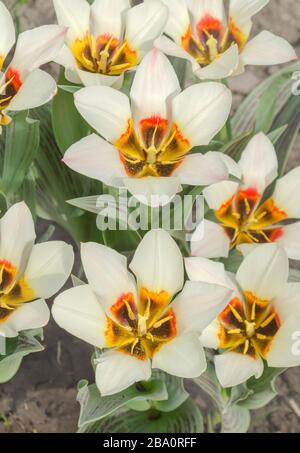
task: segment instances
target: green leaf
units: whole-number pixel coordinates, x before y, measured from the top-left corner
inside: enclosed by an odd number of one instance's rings
[[[73,93],[67,92],[66,90],[59,89],[57,94],[52,101],[52,122],[55,139],[62,154],[73,144],[90,134],[91,129],[83,119],[77,110],[74,104],[74,98]],[[58,85],[68,86],[69,84],[65,79],[62,71],[59,78]]]
[[[27,115],[23,112],[14,116],[13,120],[10,125],[5,128],[5,143],[4,156],[1,179],[1,187],[3,192],[9,196],[15,195],[27,176],[30,167],[37,153],[39,144],[39,122],[25,117]]]
[[[161,372],[156,372],[154,377],[160,378],[165,384],[167,389],[168,395],[168,400],[154,402],[154,407],[162,412],[171,412],[175,410],[181,406],[189,397],[189,393],[185,390],[184,385],[183,379]]]
[[[222,424],[221,433],[247,433],[249,429],[250,425],[251,419],[250,413],[248,409],[235,405],[222,413]]]
[[[112,396],[102,397],[96,385],[89,385],[85,382],[80,385],[77,399],[81,407],[79,422],[79,428],[89,424],[93,423],[111,415],[131,402],[138,401],[155,401],[165,400],[169,397],[164,383],[158,380],[151,380],[149,381],[134,385],[124,391]]]
[[[186,434],[203,432],[203,417],[197,405],[192,399],[188,399],[178,408],[171,412],[161,412],[156,409],[152,409],[146,412],[129,411],[116,413],[113,417],[106,418],[95,424],[89,425],[79,430],[79,432],[92,433],[171,433],[175,434],[179,433]]]

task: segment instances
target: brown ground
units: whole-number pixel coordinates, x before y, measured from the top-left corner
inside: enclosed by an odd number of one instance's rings
[[[93,374],[90,363],[90,348],[78,340],[66,334],[52,322],[45,330],[45,352],[31,355],[24,360],[21,370],[13,381],[0,387],[0,432],[11,433],[34,432],[50,433],[61,432],[75,432],[78,415],[78,407],[75,399],[76,395],[76,384],[81,379],[93,380]],[[279,396],[270,404],[266,410],[259,411],[254,414],[252,432],[260,432],[273,433],[277,432],[292,433],[300,432],[300,384],[299,379],[300,373],[298,368],[287,372],[278,382]],[[297,0],[271,0],[269,6],[257,17],[256,24],[257,30],[268,29],[283,36],[293,44],[300,54],[300,7]],[[27,28],[53,22],[53,13],[50,0],[29,0],[22,13],[22,27]],[[252,68],[245,74],[231,81],[231,86],[235,93],[235,105],[264,78],[276,69]],[[294,166],[300,163],[300,140],[297,141],[289,166]],[[65,234],[58,229],[55,238],[60,239],[65,239]],[[42,221],[38,228],[41,233],[47,228]]]

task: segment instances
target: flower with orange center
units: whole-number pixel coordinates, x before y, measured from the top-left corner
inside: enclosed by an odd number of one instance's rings
[[[223,0],[162,0],[169,9],[169,19],[165,31],[166,36],[156,39],[155,46],[167,54],[188,60],[192,65],[195,75],[202,79],[209,79],[216,80],[239,74],[244,71],[245,65],[271,65],[284,63],[297,58],[294,50],[287,41],[265,30],[249,41],[252,25],[252,17],[257,14],[270,0],[230,0],[228,18],[225,10]]]
[[[72,248],[63,242],[51,242],[34,245],[35,236],[33,220],[30,212],[24,203],[19,203],[10,208],[0,221],[0,335],[8,338],[18,336],[18,333],[25,330],[44,327],[48,322],[50,313],[46,303],[43,299],[52,297],[64,284],[69,276],[73,265],[74,259]]]
[[[171,200],[181,188],[181,184],[206,185],[228,179],[228,171],[220,153],[195,154],[187,155],[194,146],[207,145],[220,129],[224,126],[230,111],[232,96],[230,92],[224,85],[213,82],[194,85],[180,93],[180,86],[175,72],[167,57],[155,49],[146,55],[138,69],[132,87],[130,97],[131,105],[126,95],[108,87],[87,87],[75,93],[75,105],[85,119],[106,141],[95,135],[91,135],[72,146],[65,154],[64,161],[70,168],[82,174],[99,180],[108,185],[119,187],[124,186],[141,201],[147,204],[155,204],[151,198],[164,196],[165,204]]]
[[[186,263],[187,274],[191,280],[226,285],[234,291],[234,295],[227,307],[202,334],[201,340],[205,347],[219,350],[219,354],[215,356],[215,364],[217,377],[223,387],[231,387],[241,384],[253,376],[259,378],[263,372],[265,366],[282,368],[300,366],[300,356],[295,347],[300,327],[300,284],[288,283],[289,263],[288,258],[284,250],[278,244],[264,244],[250,252],[242,263],[235,277],[225,272],[224,265],[220,263],[210,261],[204,258],[187,258]]]
[[[151,48],[151,44],[162,33],[167,21],[168,11],[165,5],[159,0],[147,1],[132,8],[129,0],[95,0],[91,6],[87,0],[53,0],[59,24],[68,27],[68,33],[66,37],[66,44],[56,61],[66,68],[66,78],[75,83],[80,83],[86,86],[101,85],[113,86],[115,88],[121,88],[125,72],[134,69],[140,62],[147,49]]]
[[[15,31],[13,21],[9,12],[2,2],[0,2],[0,27],[1,31],[0,42],[0,128],[9,124],[12,120],[8,115],[8,111],[20,111],[38,107],[50,101],[57,91],[55,80],[47,73],[37,68],[53,60],[57,55],[63,45],[66,29],[55,25],[43,26],[20,34],[17,41],[15,53],[11,62],[7,62],[7,57],[15,43]]]
[[[189,378],[198,376],[206,369],[206,362],[202,347],[199,341],[199,335],[226,306],[233,292],[225,286],[187,281],[184,287],[184,271],[183,260],[180,250],[169,234],[162,230],[156,230],[148,233],[142,241],[136,251],[130,267],[136,278],[128,271],[125,257],[106,247],[92,243],[82,245],[81,257],[89,284],[74,288],[58,296],[54,302],[53,315],[58,324],[72,334],[99,348],[105,349],[97,362],[96,375],[96,382],[102,395],[109,395],[120,392],[136,382],[151,379],[151,368],[158,368],[172,375]]]
[[[260,133],[251,140],[244,151],[238,164],[226,157],[227,165],[231,167],[231,171],[241,182],[225,182],[214,184],[204,190],[204,196],[209,206],[214,212],[216,223],[205,219],[199,228],[203,228],[204,234],[201,240],[197,241],[197,231],[191,242],[192,255],[212,258],[227,257],[230,250],[236,247],[244,253],[260,244],[276,242],[281,244],[285,249],[289,257],[293,259],[300,259],[300,222],[296,222],[295,219],[300,219],[300,205],[299,201],[300,179],[300,167],[296,168],[286,175],[278,180],[271,196],[265,196],[266,190],[276,178],[278,173],[278,163],[275,150],[271,142],[264,134]]]

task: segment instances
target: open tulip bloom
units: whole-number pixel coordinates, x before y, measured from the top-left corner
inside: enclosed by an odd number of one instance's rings
[[[266,190],[278,176],[278,161],[273,145],[264,134],[258,133],[249,143],[243,153],[238,165],[232,161],[231,173],[241,179],[241,183],[229,181],[218,183],[206,188],[203,193],[206,201],[215,214],[216,222],[205,219],[199,227],[204,232],[202,240],[197,240],[200,234],[197,230],[191,242],[192,255],[212,258],[227,257],[230,250],[236,247],[244,254],[248,253],[252,248],[260,244],[276,242],[282,245],[291,259],[300,259],[300,222],[296,222],[295,219],[300,219],[300,204],[299,200],[300,180],[300,167],[296,168],[278,180],[271,196],[266,196]]]
[[[146,204],[159,204],[162,196],[166,205],[175,194],[181,190],[181,184],[205,186],[228,178],[228,171],[221,154],[215,152],[187,155],[194,146],[208,145],[211,140],[223,127],[229,115],[233,96],[224,85],[214,82],[193,85],[180,93],[180,87],[175,71],[167,58],[157,50],[151,50],[143,60],[137,71],[131,90],[131,106],[127,96],[109,87],[87,87],[75,93],[75,105],[85,119],[105,140],[94,134],[71,146],[65,155],[64,162],[71,168],[79,173],[117,187],[125,186],[132,194]]]
[[[160,36],[166,24],[168,16],[168,8],[159,0],[152,0],[131,8],[130,0],[95,0],[91,7],[87,0],[53,0],[59,24],[69,27],[66,39],[66,45],[56,61],[66,68],[66,78],[74,83],[78,83],[88,86],[103,85],[121,88],[125,72],[134,69],[140,62],[146,51],[150,50],[155,39]]]
[[[252,17],[268,4],[269,0],[230,0],[229,15],[227,19],[223,0],[162,0],[169,8],[169,19],[165,31],[166,35],[156,39],[155,46],[167,54],[188,60],[192,65],[195,75],[201,79],[221,79],[242,73],[246,65],[273,65],[288,62],[297,58],[292,46],[285,40],[267,31],[262,32],[249,41],[252,25]]]
[[[48,242],[34,245],[35,237],[34,225],[31,214],[25,203],[19,203],[10,208],[0,221],[0,335],[9,338],[16,337],[22,331],[44,327],[49,322],[50,312],[44,299],[52,297],[65,283],[69,276],[73,266],[74,258],[72,247],[62,242]]]
[[[81,254],[83,265],[89,284],[76,287],[63,293],[56,298],[53,308],[53,315],[56,322],[70,333],[95,346],[106,350],[97,362],[96,382],[102,395],[108,395],[120,392],[136,382],[151,379],[151,368],[158,368],[172,375],[187,378],[198,377],[206,368],[206,361],[203,349],[199,340],[199,335],[225,307],[231,298],[232,290],[224,286],[199,282],[186,282],[184,287],[184,269],[182,255],[174,240],[164,230],[153,230],[145,236],[136,251],[130,267],[136,278],[127,270],[126,258],[108,247],[93,243],[83,244]]]
[[[241,384],[254,375],[257,379],[262,375],[264,368],[264,361],[270,367],[286,368],[300,365],[300,354],[296,347],[300,328],[300,283],[288,283],[289,263],[286,253],[278,244],[265,244],[256,248],[245,258],[238,271],[235,278],[230,274],[225,273],[223,264],[210,261],[204,258],[187,258],[186,267],[189,278],[194,281],[200,281],[223,285],[227,285],[234,290],[233,298],[225,309],[218,317],[203,333],[201,337],[202,344],[207,347],[220,350],[220,354],[215,356],[215,364],[217,377],[223,387],[231,387]]]
[[[0,2],[0,27],[1,31],[0,42],[0,128],[9,124],[11,120],[7,113],[10,111],[21,111],[38,107],[47,103],[56,93],[57,89],[55,80],[47,73],[39,69],[39,67],[49,62],[54,60],[63,45],[66,28],[55,25],[42,26],[38,28],[21,33],[18,38],[14,55],[10,63],[7,62],[7,57],[15,43],[15,31],[13,21],[9,12],[2,2]]]

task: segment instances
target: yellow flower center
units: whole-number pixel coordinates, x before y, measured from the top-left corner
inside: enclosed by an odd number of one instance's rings
[[[222,225],[225,231],[229,237],[231,242],[231,247],[241,244],[248,243],[270,243],[276,241],[282,235],[283,231],[281,226],[275,225],[279,222],[287,219],[287,214],[281,210],[277,208],[272,199],[266,200],[263,204],[259,205],[261,195],[253,188],[241,190],[223,205],[219,210],[214,213],[216,217]]]
[[[141,360],[152,358],[162,345],[171,340],[176,336],[176,319],[173,310],[167,308],[170,302],[170,298],[167,292],[153,293],[145,289],[141,289],[139,303],[137,308],[132,293],[122,295],[116,303],[111,308],[111,312],[114,320],[107,317],[106,344],[107,348],[117,348],[118,351],[131,355]]]
[[[189,141],[182,135],[177,125],[174,124],[169,127],[169,123],[167,119],[156,116],[141,120],[139,126],[139,136],[135,132],[132,119],[129,121],[127,130],[114,145],[119,150],[121,159],[129,176],[138,178],[148,176],[170,176],[177,167],[182,161],[183,157],[188,153],[191,148]]]
[[[15,267],[8,262],[4,260],[0,260],[0,324],[5,322],[14,312],[24,304],[32,301],[36,299],[35,293],[29,286],[23,276],[16,282],[17,271]]]
[[[235,44],[237,44],[240,51],[241,51],[247,41],[248,37],[244,35],[234,23],[230,16],[227,29],[226,30],[220,20],[209,15],[205,15],[197,24],[195,33],[194,35],[190,26],[186,33],[182,38],[182,47],[197,60],[198,63],[202,66],[208,65],[221,56],[228,49]]]
[[[247,290],[244,294],[244,304],[237,298],[233,299],[219,317],[220,327],[219,334],[220,344],[220,348],[229,351],[241,353],[245,355],[249,355],[254,358],[260,357],[265,358],[270,348],[274,337],[278,331],[281,325],[279,316],[268,300],[258,298],[252,293]]]
[[[116,38],[110,35],[103,35],[96,38],[92,35],[88,33],[83,39],[76,39],[71,48],[71,50],[78,64],[79,68],[87,71],[93,73],[115,76],[119,75],[138,64],[138,57],[137,52],[130,48],[126,40],[122,43]]]

